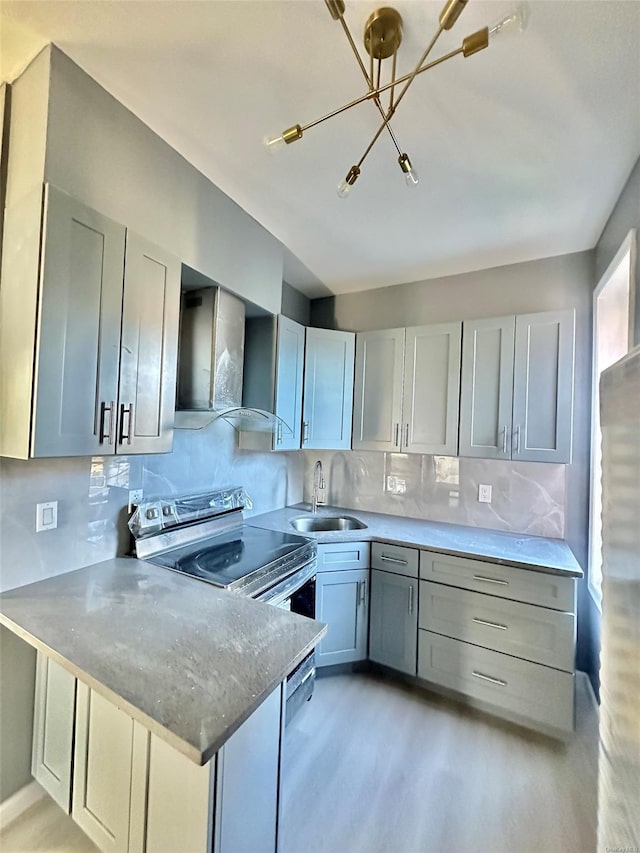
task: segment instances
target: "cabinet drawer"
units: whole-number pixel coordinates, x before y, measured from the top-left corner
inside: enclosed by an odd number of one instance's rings
[[[423,629],[518,657],[533,662],[572,672],[574,668],[574,645],[575,619],[573,614],[561,612],[434,583],[420,581],[419,627]]]
[[[485,593],[502,598],[510,599],[568,612],[575,612],[574,579],[527,569],[521,569],[480,560],[447,555],[429,551],[422,551],[420,555],[420,577],[425,580]]]
[[[455,640],[419,629],[418,652],[418,676],[506,711],[529,719],[543,725],[569,732],[573,730],[574,710],[574,675]]]
[[[317,568],[318,572],[327,571],[333,571],[369,568],[370,560],[370,548],[369,543],[350,543],[341,543],[319,544],[317,551]]]
[[[393,573],[411,577],[418,577],[419,550],[413,548],[377,542],[373,542],[371,546],[371,567]]]

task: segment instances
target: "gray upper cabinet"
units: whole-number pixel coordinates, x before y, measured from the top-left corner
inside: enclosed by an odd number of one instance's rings
[[[418,612],[418,579],[411,577],[406,577],[399,574],[373,569],[371,574],[370,622],[369,635],[369,658],[396,670],[416,676],[417,666]]]
[[[515,321],[514,316],[465,322],[462,355],[459,449],[460,456],[473,456],[485,458],[509,459],[511,454],[513,372]]]
[[[574,310],[567,310],[465,322],[463,339],[459,454],[464,456],[531,461],[567,463],[571,461],[575,318]]]
[[[516,321],[513,414],[513,433],[512,456],[513,460],[567,463],[571,462],[574,363],[575,315],[573,309],[517,316]]]
[[[362,333],[357,335],[353,447],[358,449],[456,455],[457,449],[460,366],[461,322]]]
[[[17,377],[8,376],[3,365],[3,403],[11,407],[3,413],[1,454],[20,458],[165,452],[171,450],[175,398],[180,272],[179,262],[110,219],[80,203],[51,185],[46,185],[42,233],[42,259],[40,271],[12,252],[3,262],[3,349],[19,336],[23,342],[16,346]],[[26,233],[23,212],[11,210],[7,216],[18,232]],[[14,296],[20,289],[26,296],[22,303]],[[30,237],[27,247],[31,253],[37,246]]]
[[[304,381],[302,449],[350,449],[352,424],[355,333],[312,328],[308,328],[306,334]]]
[[[400,450],[400,427],[402,419],[402,387],[404,360],[405,328],[358,333],[356,337],[356,351],[354,393],[353,449],[385,451]]]
[[[406,329],[403,394],[403,424],[402,449],[406,452],[429,454],[457,455],[460,371],[461,322],[446,324],[437,324]]]
[[[281,314],[278,318],[276,353],[275,413],[291,431],[286,430],[280,423],[276,431],[273,444],[273,450],[292,450],[299,449],[301,444],[302,401],[305,343],[305,327]]]

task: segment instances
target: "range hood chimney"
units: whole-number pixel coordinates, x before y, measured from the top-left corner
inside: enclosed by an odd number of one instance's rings
[[[174,427],[186,429],[201,429],[222,416],[239,431],[273,432],[281,420],[272,413],[264,410],[242,406],[245,324],[245,304],[241,299],[218,286],[208,286],[182,293],[178,371],[177,408]]]

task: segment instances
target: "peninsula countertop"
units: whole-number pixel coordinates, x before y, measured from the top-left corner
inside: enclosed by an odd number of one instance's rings
[[[345,531],[326,531],[303,534],[317,539],[318,543],[355,542],[377,541],[436,551],[456,556],[476,558],[514,567],[578,578],[583,576],[583,571],[567,543],[562,540],[410,518],[345,508],[324,506],[318,509],[317,515],[335,516],[340,514],[352,516],[366,524],[367,528]],[[310,504],[301,503],[246,519],[246,523],[254,526],[289,532],[293,530],[290,522],[295,518],[310,513]]]
[[[327,629],[322,623],[132,558],[117,558],[5,592],[0,597],[0,622],[196,763],[205,764],[243,722],[318,642]]]

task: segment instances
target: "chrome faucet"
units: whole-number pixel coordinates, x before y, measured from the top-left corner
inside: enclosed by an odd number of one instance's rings
[[[314,467],[313,480],[313,490],[312,497],[311,512],[315,514],[317,512],[318,498],[318,491],[325,488],[325,482],[323,472],[323,468],[321,460],[317,460]]]

